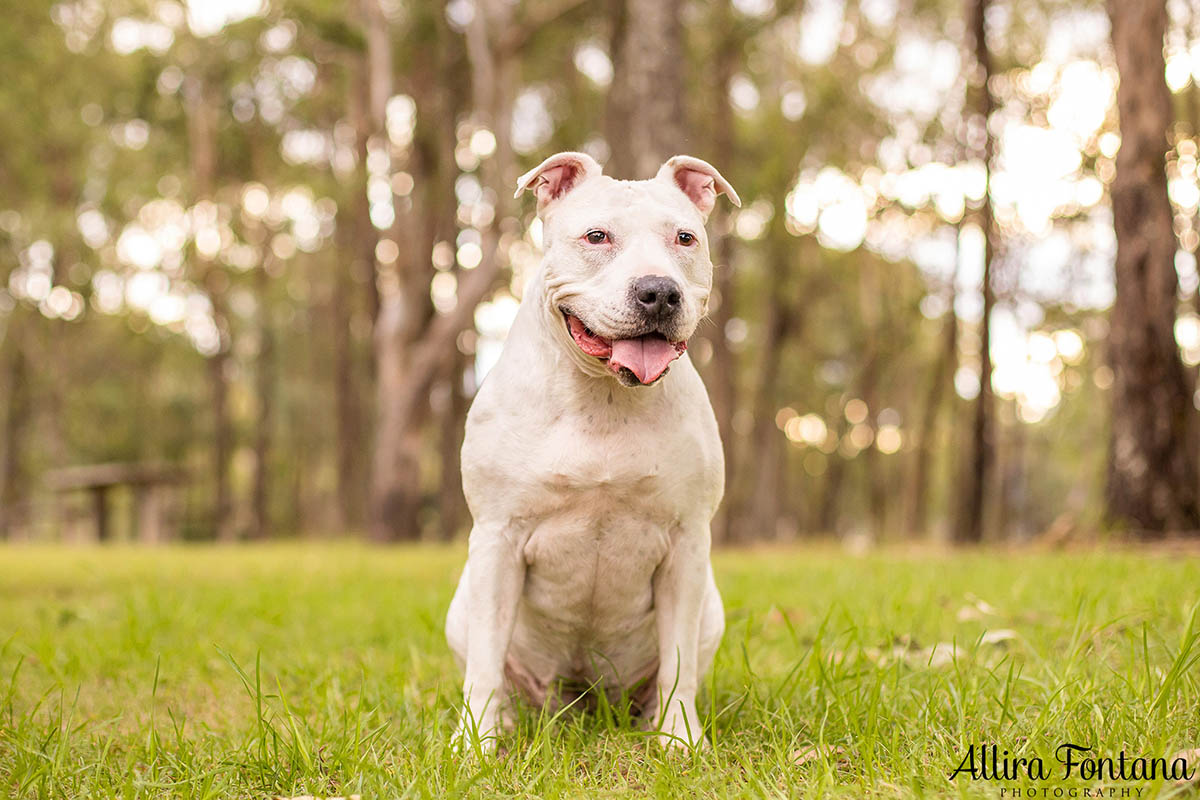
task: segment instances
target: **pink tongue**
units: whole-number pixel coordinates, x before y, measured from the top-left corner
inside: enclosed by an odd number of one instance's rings
[[[609,360],[609,366],[615,373],[622,367],[630,369],[642,384],[651,383],[662,374],[670,363],[682,354],[682,350],[661,336],[649,335],[633,339],[618,339],[612,341],[612,353]]]

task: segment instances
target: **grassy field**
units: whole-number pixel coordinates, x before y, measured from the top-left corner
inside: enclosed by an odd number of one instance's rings
[[[811,797],[1013,796],[1014,788],[1044,796],[1119,796],[1123,786],[1135,797],[1197,796],[1195,785],[1064,779],[1053,752],[1064,741],[1093,747],[1095,755],[1166,756],[1200,745],[1200,558],[1122,553],[956,553],[887,551],[856,558],[832,549],[777,549],[717,554],[716,567],[730,622],[701,706],[714,746],[692,758],[658,752],[620,706],[548,720],[529,710],[496,759],[457,758],[449,749],[459,680],[440,628],[463,555],[462,548],[376,548],[329,544],[220,549],[0,549],[0,796],[41,798],[108,797],[250,798],[360,794],[363,799],[390,797],[689,797],[694,796]],[[993,744],[1025,757],[1041,756],[1052,774],[1046,781],[949,779],[970,747]]]

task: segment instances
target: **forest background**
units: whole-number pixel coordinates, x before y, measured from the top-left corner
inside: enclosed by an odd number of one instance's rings
[[[495,360],[540,250],[533,203],[511,197],[517,176],[556,150],[587,150],[619,178],[646,178],[677,151],[707,159],[725,174],[745,202],[713,213],[715,284],[710,317],[688,348],[707,383],[727,451],[727,497],[713,529],[718,544],[836,535],[857,542],[888,540],[1019,541],[1120,529],[1144,538],[1200,532],[1200,393],[1200,279],[1197,275],[1200,6],[1188,2],[1103,4],[1084,0],[493,0],[324,2],[30,0],[8,9],[0,38],[0,444],[0,538],[41,540],[133,537],[141,502],[136,474],[170,485],[160,512],[185,540],[351,535],[383,540],[455,538],[470,526],[457,476],[464,418],[473,393]],[[72,467],[124,468],[115,491],[100,493]]]

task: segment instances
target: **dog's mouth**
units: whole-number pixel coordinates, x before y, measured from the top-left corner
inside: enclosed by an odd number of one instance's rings
[[[670,363],[681,356],[687,349],[687,341],[670,341],[660,333],[654,332],[632,338],[606,339],[588,328],[579,318],[562,309],[570,334],[581,351],[586,354],[606,362],[607,368],[631,385],[648,385],[654,383],[668,371]]]

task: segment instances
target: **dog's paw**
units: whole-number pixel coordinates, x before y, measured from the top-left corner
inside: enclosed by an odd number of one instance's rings
[[[686,704],[676,701],[659,722],[657,740],[663,748],[670,751],[690,752],[708,749],[708,743],[704,735],[702,726],[693,704]]]
[[[497,752],[499,728],[497,722],[496,715],[487,715],[483,720],[475,720],[468,712],[464,711],[451,741],[452,750],[457,754],[470,755],[477,752],[487,756]]]
[[[689,754],[695,752],[707,750],[709,746],[704,737],[700,737],[699,741],[691,741],[684,737],[674,734],[660,732],[654,737],[663,751],[670,753]]]

